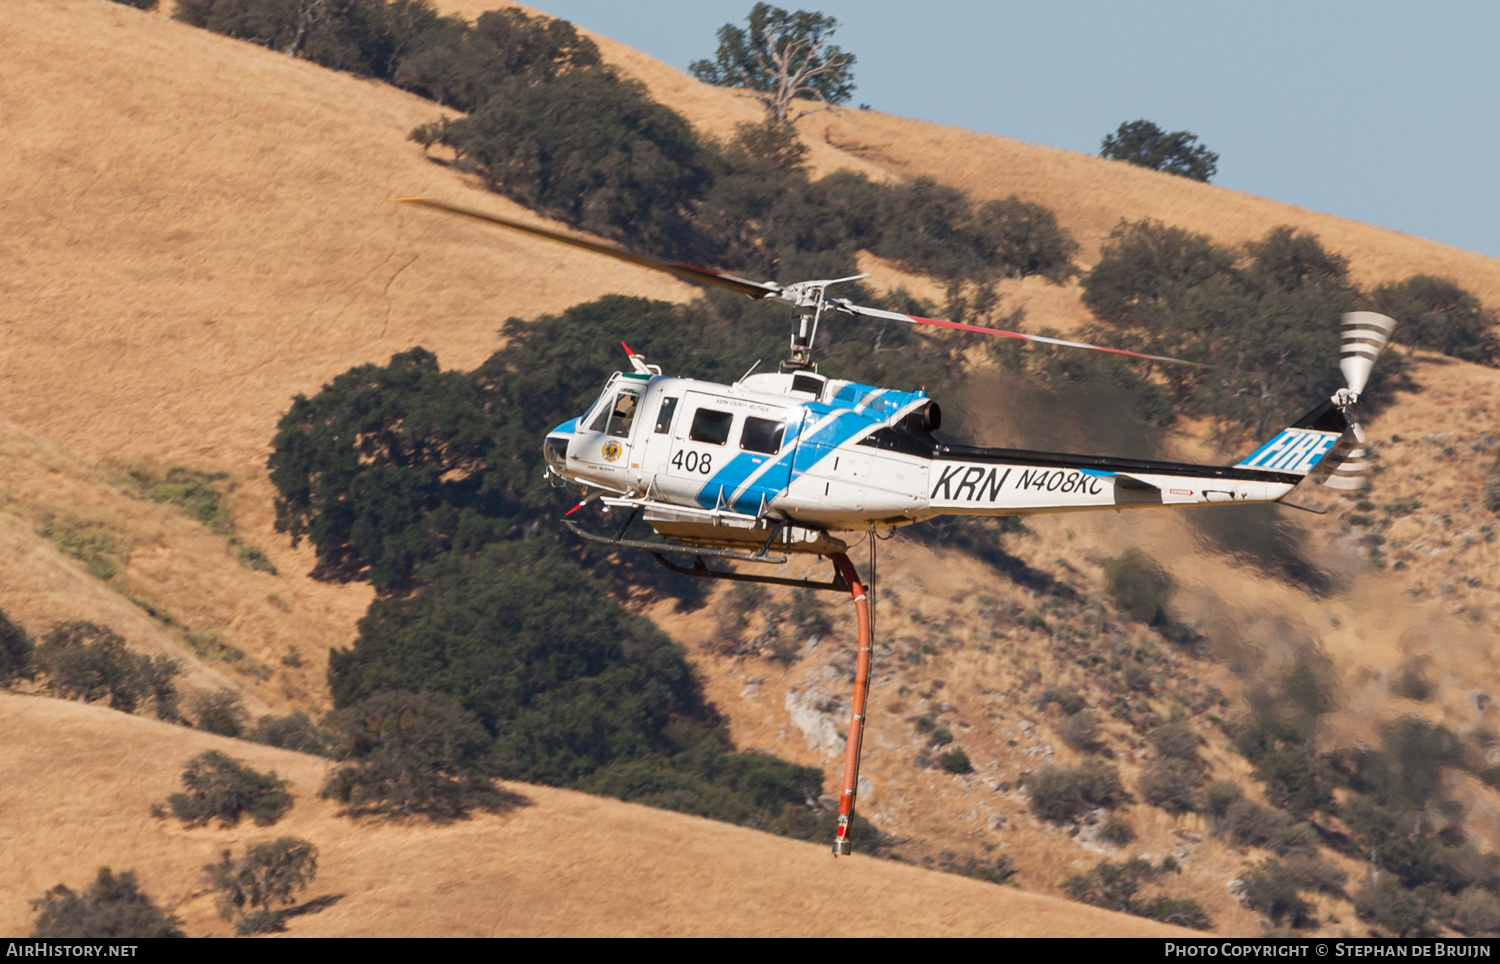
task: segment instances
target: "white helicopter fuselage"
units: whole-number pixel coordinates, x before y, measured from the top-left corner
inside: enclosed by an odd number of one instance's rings
[[[545,444],[549,474],[585,487],[608,504],[645,508],[645,520],[665,536],[691,544],[744,546],[761,540],[773,525],[802,530],[801,551],[827,551],[820,533],[900,526],[942,515],[1005,515],[1277,501],[1290,492],[1333,446],[1343,431],[1342,418],[1288,428],[1236,466],[1213,466],[947,445],[930,435],[940,416],[926,393],[887,390],[803,372],[755,374],[729,385],[661,375],[652,370],[615,373],[588,415],[555,428]],[[799,549],[795,538],[781,548]]]

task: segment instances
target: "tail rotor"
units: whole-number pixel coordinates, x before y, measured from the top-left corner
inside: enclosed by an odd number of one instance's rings
[[[1358,491],[1368,486],[1371,464],[1366,435],[1351,411],[1358,405],[1376,361],[1388,344],[1396,324],[1393,318],[1374,312],[1363,311],[1343,314],[1342,322],[1340,367],[1347,385],[1334,394],[1332,401],[1344,414],[1350,426],[1324,463],[1333,470],[1321,481],[1325,486],[1342,491]]]

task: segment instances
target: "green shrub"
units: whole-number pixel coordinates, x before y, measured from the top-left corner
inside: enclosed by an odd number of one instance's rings
[[[1303,888],[1313,889],[1331,895],[1341,897],[1345,896],[1344,887],[1348,879],[1348,873],[1338,866],[1320,860],[1312,855],[1294,853],[1285,859],[1285,866]]]
[[[977,273],[1011,277],[1040,276],[1056,284],[1063,283],[1080,272],[1073,260],[1080,247],[1071,235],[1058,224],[1055,213],[1040,205],[1023,201],[1013,195],[1005,199],[986,202],[975,212],[975,231],[980,249],[989,271]]]
[[[218,535],[227,537],[234,534],[233,521],[220,486],[229,478],[227,473],[210,473],[179,466],[168,469],[164,475],[159,476],[146,468],[132,467],[126,471],[142,493],[157,503],[170,503]]]
[[[0,610],[0,686],[8,686],[17,680],[30,679],[33,675],[34,645],[30,637],[21,626],[12,621]]]
[[[1180,358],[1225,361],[1210,380],[1186,369],[1163,372],[1181,410],[1210,415],[1259,437],[1303,413],[1314,398],[1327,397],[1341,382],[1329,359],[1337,357],[1338,334],[1331,320],[1359,303],[1359,291],[1349,280],[1346,260],[1323,249],[1315,237],[1278,227],[1240,252],[1216,245],[1210,238],[1149,221],[1118,226],[1103,247],[1099,263],[1083,280],[1085,304],[1108,326],[1127,330],[1131,346]],[[1395,369],[1389,361],[1378,372],[1365,397],[1378,392],[1381,377]]]
[[[1153,728],[1147,735],[1147,739],[1161,758],[1181,761],[1194,767],[1200,767],[1204,765],[1199,753],[1202,741],[1187,721],[1177,720]]]
[[[1452,904],[1452,925],[1458,930],[1471,937],[1500,936],[1500,899],[1481,888],[1473,887],[1462,892]]]
[[[471,27],[458,18],[419,17],[405,32],[416,40],[409,51],[397,60],[392,79],[400,86],[470,114],[498,95],[509,84],[543,85],[565,75],[588,71],[604,72],[596,45],[565,20],[529,15],[515,8],[482,12]]]
[[[727,753],[710,737],[671,757],[653,756],[614,764],[575,784],[579,790],[751,827],[800,839],[819,841],[832,838],[837,814],[812,809],[805,803],[822,795],[822,774],[817,768],[801,767],[761,752]],[[889,839],[858,817],[850,835],[860,853],[873,853],[890,845]]]
[[[1435,693],[1435,686],[1426,674],[1426,658],[1414,657],[1403,662],[1397,673],[1391,680],[1389,687],[1392,694],[1402,698],[1421,702],[1432,699]]]
[[[1156,878],[1157,870],[1141,858],[1132,858],[1119,864],[1103,859],[1089,873],[1074,875],[1063,882],[1063,891],[1073,900],[1125,913],[1131,913],[1134,906],[1134,899],[1142,884]]]
[[[304,713],[298,711],[284,716],[262,715],[249,736],[252,741],[290,750],[321,755],[327,752],[330,736],[314,725]]]
[[[1494,311],[1485,308],[1478,298],[1452,280],[1425,275],[1415,275],[1400,282],[1382,284],[1371,293],[1375,309],[1395,319],[1398,323],[1392,338],[1401,343],[1438,352],[1468,361],[1491,365],[1500,362],[1500,334],[1496,330],[1497,317]]]
[[[1359,918],[1398,937],[1433,937],[1438,931],[1434,918],[1441,905],[1440,897],[1432,887],[1407,888],[1392,877],[1384,876],[1376,882],[1368,884],[1354,894],[1354,907]]]
[[[973,772],[973,767],[967,753],[960,747],[956,747],[941,756],[938,761],[941,768],[948,773],[957,774],[967,774]]]
[[[1100,826],[1098,833],[1099,839],[1115,846],[1123,846],[1136,839],[1136,834],[1132,826],[1116,814],[1110,812]]]
[[[1090,810],[1113,807],[1127,799],[1116,768],[1096,761],[1087,761],[1078,770],[1050,765],[1027,777],[1025,784],[1031,810],[1041,820],[1059,824],[1072,821]]]
[[[56,625],[35,650],[34,663],[46,676],[49,688],[63,697],[93,702],[107,699],[109,707],[124,712],[133,712],[142,704],[150,700],[159,719],[176,720],[178,695],[175,684],[178,668],[176,662],[164,656],[149,657],[128,651],[123,638],[108,628],[87,622],[70,622]]]
[[[1188,131],[1166,132],[1150,121],[1142,119],[1122,123],[1113,134],[1106,135],[1101,144],[1101,157],[1120,161],[1204,182],[1209,181],[1216,172],[1218,154],[1197,143],[1197,136]]]
[[[944,852],[937,867],[945,872],[998,884],[1009,884],[1019,872],[1012,858],[1003,854],[992,860],[971,854],[959,857],[950,852]]]
[[[1101,736],[1101,730],[1097,719],[1092,712],[1085,710],[1063,717],[1055,726],[1057,733],[1066,745],[1080,752],[1091,753],[1099,752],[1104,746]]]
[[[598,71],[574,71],[540,85],[523,76],[501,81],[484,103],[443,129],[439,139],[477,167],[496,191],[583,229],[618,239],[643,250],[669,255],[689,253],[694,245],[688,222],[689,205],[711,182],[710,157],[691,126],[681,116],[652,100],[643,84]]]
[[[1332,779],[1326,763],[1315,755],[1312,747],[1284,747],[1262,756],[1256,764],[1254,776],[1263,782],[1267,799],[1274,805],[1286,810],[1295,817],[1302,817],[1313,811],[1329,810],[1333,802]]]
[[[115,876],[108,867],[101,867],[95,880],[84,894],[79,895],[63,884],[51,888],[42,898],[31,901],[31,909],[38,912],[32,931],[32,937],[55,939],[144,938],[184,938],[179,919],[160,910],[139,888],[133,870]]]
[[[1443,769],[1463,766],[1464,752],[1461,741],[1442,724],[1434,725],[1419,717],[1409,716],[1385,727],[1382,736],[1382,753],[1368,754],[1363,761],[1361,780],[1375,783],[1382,802],[1400,806],[1421,807],[1441,794],[1443,786]]]
[[[1056,703],[1063,714],[1069,716],[1075,715],[1086,709],[1087,701],[1074,687],[1064,686],[1045,689],[1035,704],[1039,710],[1044,709],[1052,703]]]
[[[422,815],[434,820],[464,817],[473,808],[499,811],[513,806],[520,799],[497,788],[483,771],[491,741],[479,723],[452,698],[438,693],[386,692],[330,715],[329,724],[335,732],[334,757],[345,762],[330,777],[321,794],[346,804],[350,814],[375,813],[394,815]]]
[[[834,626],[832,619],[813,597],[812,592],[799,592],[794,594],[789,620],[798,628],[800,634],[805,637],[818,636],[826,636],[833,632]]]
[[[1120,556],[1112,559],[1104,569],[1106,591],[1125,614],[1148,625],[1160,625],[1167,621],[1167,607],[1176,586],[1170,576],[1149,554],[1134,546]]]
[[[1422,810],[1413,810],[1397,801],[1385,804],[1376,796],[1351,792],[1340,807],[1340,815],[1367,860],[1378,869],[1387,872],[1407,888],[1435,887],[1454,895],[1476,884],[1492,891],[1500,890],[1500,856],[1478,852],[1455,819],[1463,814],[1463,807],[1454,801],[1437,800]]]
[[[471,559],[448,557],[430,571],[427,590],[409,598],[377,600],[363,620],[353,649],[331,655],[329,677],[336,707],[347,710],[371,696],[393,689],[426,689],[448,693],[496,739],[495,758],[505,778],[556,783],[573,782],[612,762],[673,750],[673,740],[665,731],[677,713],[693,721],[706,719],[683,651],[645,619],[628,614],[556,547],[538,540],[493,545]],[[586,608],[575,605],[578,599],[593,600]]]
[[[227,737],[238,738],[244,734],[247,718],[240,695],[232,690],[226,689],[201,693],[192,701],[190,708],[196,720],[197,728]]]
[[[1208,786],[1204,794],[1205,807],[1208,814],[1215,818],[1223,818],[1227,813],[1229,807],[1243,798],[1243,792],[1237,784],[1230,781],[1216,781]]]
[[[1280,926],[1284,920],[1293,928],[1300,928],[1314,925],[1315,907],[1300,896],[1299,880],[1289,869],[1273,858],[1269,858],[1259,864],[1250,866],[1241,877],[1241,897],[1247,907],[1265,915],[1273,925]]]
[[[1195,898],[1173,898],[1163,895],[1138,902],[1134,911],[1135,915],[1196,930],[1210,930],[1213,926],[1212,920],[1207,911]]]
[[[243,935],[284,930],[284,914],[273,907],[277,904],[288,906],[295,902],[295,894],[305,890],[316,876],[318,850],[312,843],[292,836],[249,847],[239,860],[234,860],[230,850],[223,851],[221,861],[204,867],[211,888],[215,893],[215,903],[221,917],[226,920],[238,917],[237,931]]]
[[[191,760],[182,776],[186,792],[171,795],[169,802],[174,816],[187,823],[201,825],[214,818],[224,827],[236,825],[247,814],[260,826],[271,826],[292,807],[293,799],[287,789],[288,781],[277,779],[275,772],[263,774],[217,751],[208,751]]]
[[[792,125],[769,120],[758,123],[743,123],[736,125],[736,136],[729,146],[730,152],[739,155],[742,160],[765,161],[777,168],[791,172],[805,171],[805,162],[808,149],[797,136]]]
[[[1282,857],[1298,854],[1312,854],[1316,852],[1317,840],[1316,834],[1308,823],[1296,823],[1286,812],[1266,807],[1248,799],[1238,799],[1226,806],[1223,817],[1215,821],[1215,830],[1221,836],[1239,845],[1263,847]]]
[[[1142,769],[1139,781],[1139,789],[1142,799],[1146,802],[1175,814],[1191,812],[1198,809],[1197,789],[1205,781],[1204,773],[1200,768],[1176,759],[1158,758],[1148,761]]]
[[[1121,912],[1177,924],[1195,929],[1209,929],[1212,923],[1206,912],[1197,901],[1185,898],[1172,898],[1162,894],[1147,900],[1137,897],[1142,886],[1159,878],[1163,871],[1136,857],[1117,864],[1104,859],[1089,873],[1074,875],[1063,882],[1063,890],[1073,900]]]

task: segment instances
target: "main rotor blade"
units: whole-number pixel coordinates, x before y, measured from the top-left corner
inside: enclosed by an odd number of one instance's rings
[[[1215,366],[1159,355],[985,327],[944,320],[934,319],[854,305],[843,299],[829,301],[831,305],[841,312],[856,316],[894,320],[920,325],[929,325],[1000,336],[1058,346],[1085,349],[1202,369],[1211,369]]]
[[[784,290],[780,285],[752,281],[728,274],[687,264],[667,261],[525,224],[476,210],[424,197],[395,198],[398,203],[409,203],[469,218],[593,252],[649,269],[670,274],[686,281],[720,288],[743,294],[755,299],[781,296]]]

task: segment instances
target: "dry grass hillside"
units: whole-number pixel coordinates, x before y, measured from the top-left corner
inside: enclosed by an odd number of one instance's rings
[[[336,806],[317,797],[327,761],[65,702],[0,693],[0,731],[8,735],[0,766],[6,816],[0,840],[0,859],[9,870],[0,905],[0,933],[23,934],[31,922],[24,901],[63,881],[78,889],[103,865],[136,869],[143,888],[165,909],[183,919],[188,935],[230,936],[201,880],[202,868],[223,852],[289,834],[309,840],[319,849],[319,873],[288,929],[291,936],[857,936],[1040,936],[1065,932],[1081,936],[1167,936],[1189,932],[1052,898],[871,859],[830,860],[824,848],[690,817],[549,788],[518,786],[529,804],[507,813],[446,824],[353,820],[336,816]],[[180,788],[177,777],[185,760],[208,749],[221,750],[291,781],[296,804],[275,827],[194,827],[150,816],[150,806]]]
[[[327,648],[347,644],[371,592],[307,579],[313,557],[275,534],[263,459],[287,402],[352,366],[423,344],[450,367],[472,367],[496,348],[499,325],[615,292],[686,301],[694,290],[625,266],[390,205],[393,196],[435,194],[528,220],[536,217],[425,158],[405,133],[441,113],[431,102],[102,0],[15,0],[0,6],[1,176],[9,213],[0,256],[0,607],[36,634],[69,618],[110,624],[141,651],[171,653],[188,667],[189,689],[237,688],[253,712],[325,709]],[[1127,814],[1140,838],[1123,850],[1037,822],[1013,786],[1047,760],[1072,760],[1054,711],[1035,708],[1042,688],[1097,683],[1068,640],[1089,633],[1088,608],[1068,609],[970,557],[897,538],[881,557],[881,637],[862,805],[912,862],[1012,855],[1027,894],[883,863],[827,860],[824,849],[564,792],[525,788],[535,807],[446,827],[350,823],[314,797],[324,762],[242,743],[230,752],[293,777],[300,793],[288,827],[324,848],[318,895],[345,895],[325,911],[293,919],[293,933],[787,933],[821,933],[840,919],[911,933],[1145,933],[1150,924],[1049,902],[1063,878],[1105,857],[1174,855],[1184,870],[1168,890],[1201,898],[1223,933],[1258,933],[1260,922],[1225,889],[1252,853],[1211,837],[1200,819],[1133,804]],[[1380,721],[1415,711],[1467,735],[1494,724],[1497,521],[1478,497],[1500,407],[1500,372],[1425,356],[1414,361],[1415,387],[1368,425],[1384,460],[1366,511],[1317,491],[1330,515],[1300,517],[1314,558],[1342,588],[1321,598],[1215,550],[1175,515],[1034,519],[1005,548],[1034,571],[1097,598],[1103,561],[1139,544],[1177,577],[1176,614],[1215,639],[1214,659],[1173,655],[1142,627],[1119,626],[1118,644],[1164,649],[1154,706],[1232,715],[1293,638],[1336,661],[1341,708],[1326,724],[1340,746],[1374,739]],[[1238,244],[1283,223],[1316,232],[1366,284],[1423,272],[1447,275],[1500,305],[1500,262],[1343,219],[1086,156],[867,111],[804,120],[815,170],[851,167],[882,179],[928,175],[986,198],[1014,194],[1051,206],[1083,245],[1086,264],[1119,219],[1157,218]],[[147,818],[146,805],[171,791],[183,760],[222,739],[87,707],[0,695],[7,812],[43,818],[2,821],[6,865],[28,868],[0,885],[0,918],[23,929],[25,901],[62,879],[77,887],[101,861],[133,868],[198,930],[221,929],[196,884],[198,867],[244,831],[182,830]],[[737,742],[821,767],[836,786],[848,647],[843,635],[799,642],[795,658],[726,650],[715,609],[683,617],[663,607],[652,615],[691,651]],[[714,137],[760,115],[753,103],[599,36],[604,55]],[[131,481],[179,467],[216,474],[241,542],[264,551],[276,573],[241,566],[232,545]],[[1076,289],[1029,280],[1006,288],[1036,324],[1068,328],[1086,318]],[[927,739],[910,721],[928,714],[949,724],[977,767],[968,777],[933,770]],[[1471,808],[1470,830],[1488,850],[1500,843],[1500,796],[1467,777],[1453,792]],[[1139,733],[1118,720],[1105,726],[1128,788],[1148,755]],[[1401,665],[1425,656],[1435,694],[1420,705],[1390,693]],[[1206,723],[1206,755],[1218,775],[1244,779],[1249,768]],[[1348,901],[1319,898],[1325,933],[1360,932]],[[872,900],[846,911],[831,887],[853,873]],[[491,4],[442,0],[439,7],[472,15]],[[1202,452],[1201,441],[1184,432],[1172,444]]]

